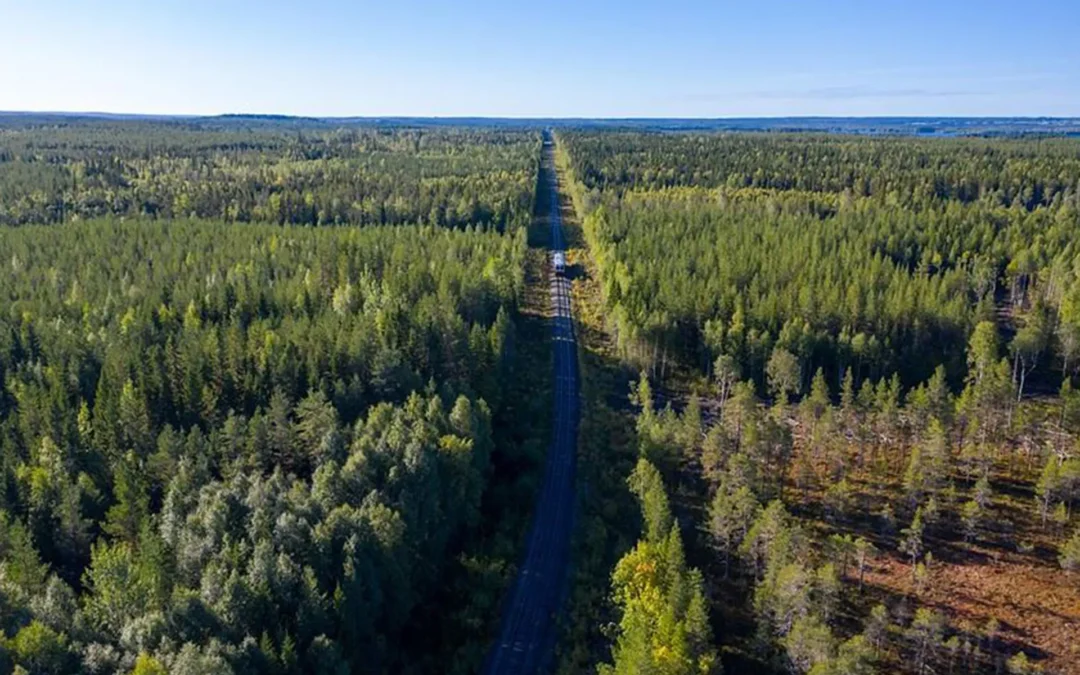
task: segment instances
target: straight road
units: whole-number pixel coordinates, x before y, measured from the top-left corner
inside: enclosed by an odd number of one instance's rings
[[[555,635],[555,618],[565,594],[575,502],[575,469],[579,415],[579,398],[577,352],[572,320],[569,281],[564,274],[557,273],[552,262],[550,288],[554,313],[553,331],[555,387],[552,443],[547,454],[542,486],[535,505],[525,556],[504,607],[499,636],[487,658],[484,671],[488,675],[535,674],[549,667]],[[556,251],[565,251],[551,135],[545,131],[540,180],[546,189],[547,199],[539,198],[536,217],[548,217],[551,230],[549,262]]]

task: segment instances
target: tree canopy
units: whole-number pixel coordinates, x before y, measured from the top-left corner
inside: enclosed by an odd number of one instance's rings
[[[537,135],[479,131],[247,130],[104,123],[77,127],[4,130],[0,144],[0,286],[0,664],[32,673],[373,673],[407,669],[432,656],[412,650],[419,624],[457,596],[446,589],[473,575],[464,558],[487,533],[481,515],[499,455],[514,456],[506,426],[520,402],[506,401],[516,362],[515,334],[524,291],[527,223],[534,200]],[[302,227],[341,222],[370,227]]]

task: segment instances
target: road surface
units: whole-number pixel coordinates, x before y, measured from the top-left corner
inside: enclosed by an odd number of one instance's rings
[[[547,454],[542,486],[535,505],[525,556],[505,604],[498,638],[487,658],[484,671],[488,675],[533,674],[549,667],[556,632],[555,619],[565,594],[575,499],[575,469],[579,413],[577,353],[572,320],[569,282],[564,274],[556,274],[552,266],[550,289],[552,300],[555,383],[552,443]],[[554,253],[565,249],[550,134],[545,133],[541,173],[548,195],[547,204],[538,205],[538,216],[543,218],[545,205],[551,230],[549,263],[553,265]]]

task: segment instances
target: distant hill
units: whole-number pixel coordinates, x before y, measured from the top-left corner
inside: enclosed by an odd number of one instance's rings
[[[667,131],[760,131],[842,133],[877,135],[913,135],[928,136],[1049,134],[1080,136],[1080,118],[1028,117],[779,117],[757,118],[534,118],[389,116],[385,117],[319,117],[264,114],[231,113],[213,116],[161,115],[85,112],[36,112],[0,111],[0,126],[33,126],[98,121],[119,121],[178,122],[188,125],[227,126],[292,126],[313,127],[367,126],[408,127],[597,128]]]

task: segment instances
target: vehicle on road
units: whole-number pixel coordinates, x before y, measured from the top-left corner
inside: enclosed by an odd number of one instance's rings
[[[553,253],[553,267],[556,274],[563,274],[565,271],[565,254],[561,250]]]

